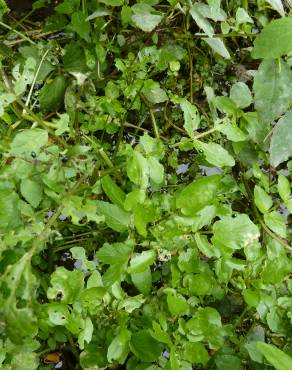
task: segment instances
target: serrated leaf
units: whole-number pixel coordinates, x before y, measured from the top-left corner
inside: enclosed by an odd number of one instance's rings
[[[175,295],[170,293],[170,294],[167,295],[167,300],[168,308],[171,314],[171,315],[175,315],[182,316],[188,313],[189,311],[189,306],[186,300],[181,294],[177,294]]]
[[[266,122],[269,123],[278,118],[281,114],[285,112],[292,101],[292,98],[290,92],[292,88],[292,71],[284,61],[278,62],[274,60],[264,60],[260,65],[254,79],[253,89],[255,96],[255,107],[261,119]]]
[[[256,38],[254,43],[254,47],[251,54],[254,59],[260,58],[267,59],[276,59],[292,51],[292,18],[288,17],[272,20],[262,31]]]
[[[271,164],[272,166],[277,167],[281,163],[289,159],[292,155],[292,148],[291,144],[292,140],[292,112],[288,112],[285,116],[278,121],[273,130],[269,152],[270,150]]]

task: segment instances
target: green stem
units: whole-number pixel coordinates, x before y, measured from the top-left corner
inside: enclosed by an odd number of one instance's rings
[[[154,133],[156,138],[160,139],[160,137],[156,121],[154,113],[152,109],[150,107],[149,112],[150,110],[150,115],[153,127]]]
[[[24,35],[20,32],[14,29],[8,25],[0,21],[0,26],[1,26],[15,33],[21,37],[23,39],[27,41],[32,44],[36,44],[31,39]]]
[[[194,142],[192,141],[197,140],[208,135],[213,132],[217,131],[217,127],[215,127],[213,128],[208,130],[202,133],[195,135],[194,137],[184,141],[185,142],[180,142],[173,145],[171,146],[173,147],[177,147],[188,142]]]

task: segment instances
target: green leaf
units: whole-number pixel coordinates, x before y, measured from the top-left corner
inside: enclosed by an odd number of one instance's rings
[[[201,28],[211,39],[214,34],[214,30],[209,21],[205,19],[205,18],[200,11],[200,8],[198,3],[194,3],[190,9],[190,13],[193,19],[194,19],[200,29]]]
[[[252,222],[246,214],[238,214],[235,218],[228,216],[224,217],[223,219],[215,222],[213,226],[213,234],[212,243],[224,251],[240,249],[251,245],[257,241],[260,235],[258,227]]]
[[[19,370],[35,370],[40,367],[39,366],[39,362],[36,354],[31,352],[21,351],[22,352],[18,352],[13,355],[11,363],[11,367],[8,369]],[[5,366],[3,370],[6,370]]]
[[[150,294],[152,285],[152,276],[151,272],[150,267],[149,267],[144,270],[144,271],[136,273],[131,273],[131,277],[132,281],[135,286],[142,294],[146,295]]]
[[[128,213],[118,206],[117,205],[102,201],[96,201],[96,204],[97,210],[100,215],[105,217],[105,221],[109,227],[116,231],[121,232],[127,230],[128,227],[130,223],[130,218],[129,213]]]
[[[220,55],[224,58],[226,59],[230,59],[231,57],[226,47],[225,46],[223,41],[219,38],[203,38],[204,41],[211,47],[214,52]]]
[[[292,358],[284,352],[279,349],[273,345],[261,342],[257,342],[257,347],[259,350],[265,357],[275,368],[277,370],[290,370],[292,367]]]
[[[157,158],[153,157],[149,157],[151,158],[147,158],[148,166],[149,170],[149,174],[150,180],[154,183],[159,185],[163,183],[164,177],[164,169],[163,165],[159,162]]]
[[[164,90],[160,87],[159,83],[149,79],[144,82],[144,84],[142,92],[151,103],[156,104],[162,103],[168,100],[168,98]]]
[[[129,273],[139,273],[145,271],[150,265],[154,263],[156,256],[156,254],[154,250],[148,250],[150,251],[145,251],[132,257],[130,263],[128,270]]]
[[[87,20],[86,22],[86,17],[81,10],[76,12],[74,12],[71,17],[71,22],[73,30],[83,39],[88,42],[90,41],[90,24]]]
[[[235,165],[235,162],[233,157],[220,145],[216,143],[206,143],[198,141],[194,142],[194,146],[200,150],[202,150],[204,154],[207,161],[211,164],[218,167],[224,167],[226,166],[231,167]]]
[[[113,181],[109,175],[102,177],[101,182],[102,187],[107,196],[110,200],[113,203],[117,205],[121,208],[123,208],[126,195],[120,187]]]
[[[266,2],[270,4],[272,8],[276,11],[283,17],[285,17],[285,11],[281,0],[266,0]]]
[[[234,84],[233,84],[230,91],[230,97],[236,104],[238,108],[243,108],[241,109],[248,107],[252,102],[252,96],[250,91],[247,85],[243,82],[238,82]]]
[[[255,107],[261,120],[270,123],[275,119],[285,112],[292,101],[292,98],[290,94],[292,87],[292,71],[284,61],[278,62],[274,60],[264,60],[260,65],[258,70],[255,75],[253,89],[255,96]]]
[[[70,131],[69,127],[70,119],[69,115],[66,113],[62,114],[58,114],[58,119],[54,119],[53,123],[57,125],[57,128],[55,132],[56,135],[61,135],[65,132],[69,132]]]
[[[112,285],[117,281],[121,281],[126,270],[128,261],[133,248],[133,245],[129,243],[128,244],[124,243],[117,243],[111,244],[105,243],[102,248],[100,248],[96,254],[96,257],[103,263],[111,266],[107,270],[105,274],[103,275],[103,279],[105,283],[108,287]]]
[[[34,152],[38,155],[42,147],[46,146],[48,142],[48,135],[47,131],[37,128],[32,129],[28,129],[24,130],[16,135],[13,140],[10,147],[10,154],[13,156],[23,156],[30,157],[32,152]]]
[[[238,127],[235,125],[228,122],[223,122],[225,123],[216,125],[216,129],[226,135],[228,139],[235,142],[239,142],[244,141],[247,139],[247,135]]]
[[[0,212],[0,229],[1,231],[6,229],[7,228],[12,229],[17,226],[17,225],[20,221],[20,214],[18,206],[19,206],[19,198],[17,194],[11,189],[1,189],[0,187],[0,205],[1,203]]]
[[[193,182],[185,187],[176,197],[176,206],[181,209],[183,213],[187,215],[191,215],[197,212],[213,202],[216,196],[220,184],[221,176],[217,175],[213,175],[215,176],[203,177]]]
[[[147,32],[152,32],[158,25],[161,21],[162,19],[162,15],[157,14],[153,14],[154,8],[145,3],[141,2],[142,3],[138,3],[131,7],[132,10],[134,14],[133,14],[131,18],[136,27],[140,28],[142,31]]]
[[[276,59],[292,51],[292,18],[287,17],[285,18],[277,19],[270,22],[256,38],[254,43],[254,47],[251,54],[254,59],[260,58],[267,59]]]
[[[185,344],[183,354],[183,358],[192,363],[200,363],[204,365],[209,360],[209,356],[207,351],[205,347],[202,343],[191,343],[189,342]]]
[[[188,283],[190,293],[198,296],[209,295],[212,293],[214,282],[211,273],[207,271],[205,272],[190,276]]]
[[[185,99],[183,99],[183,100],[180,104],[180,106],[184,114],[184,127],[186,131],[191,138],[194,136],[194,132],[198,129],[200,122],[200,116],[198,111],[195,105],[191,104],[190,102]]]
[[[168,308],[171,314],[171,315],[182,316],[189,313],[189,306],[186,300],[181,294],[177,294],[175,295],[170,293],[170,294],[167,295],[167,300]]]
[[[260,187],[257,184],[254,189],[254,195],[255,203],[257,207],[262,213],[266,213],[272,206],[273,205],[273,201],[271,197]]]
[[[140,186],[141,188],[146,189],[148,185],[149,177],[149,168],[148,163],[144,156],[139,152],[135,149],[132,156],[129,160],[127,166],[127,174],[130,180],[135,184]]]
[[[132,334],[130,345],[131,351],[140,359],[145,362],[154,362],[158,358],[161,353],[163,346],[152,337],[148,330],[141,330]]]
[[[71,304],[74,303],[77,298],[80,294],[82,290],[84,283],[84,278],[83,273],[79,270],[69,271],[62,267],[58,267],[52,274],[50,279],[51,287],[48,288],[47,295],[48,299],[52,301],[57,300],[63,303]]]
[[[270,147],[271,165],[276,167],[283,162],[289,159],[292,155],[292,148],[291,144],[292,136],[292,112],[288,112],[284,117],[280,119],[274,127],[273,130]]]
[[[43,88],[40,90],[39,99],[41,107],[44,111],[54,111],[56,110],[63,104],[65,91],[67,85],[66,80],[64,76],[57,76],[52,82],[45,84]]]
[[[129,342],[131,338],[131,333],[128,329],[122,328],[119,333],[112,341],[109,346],[107,352],[107,358],[110,363],[114,360],[114,361],[118,361],[121,365],[124,363],[129,351]]]
[[[277,185],[278,191],[280,196],[283,201],[286,201],[291,193],[291,186],[288,179],[283,175],[281,173],[278,177],[278,181]]]
[[[171,339],[168,333],[162,329],[160,325],[157,322],[153,321],[152,326],[153,326],[153,330],[151,332],[152,337],[158,341],[167,344],[171,349],[172,343]]]
[[[48,305],[47,310],[49,318],[50,323],[57,326],[60,325],[65,325],[68,323],[69,313],[68,307],[66,304],[56,303],[52,303]]]
[[[265,213],[264,216],[264,220],[267,226],[273,231],[277,234],[284,238],[286,238],[286,227],[284,219],[282,215],[276,211],[271,211],[273,212]]]
[[[42,184],[36,181],[32,181],[32,180],[28,178],[22,180],[20,186],[21,193],[22,195],[28,203],[30,203],[32,207],[37,208],[41,201],[43,197],[43,188]]]

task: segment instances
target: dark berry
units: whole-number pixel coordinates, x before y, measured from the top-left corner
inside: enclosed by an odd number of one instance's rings
[[[68,158],[65,156],[62,156],[61,160],[64,164],[65,163],[68,161]]]
[[[36,158],[37,155],[36,152],[32,151],[31,153],[31,157],[34,158]]]

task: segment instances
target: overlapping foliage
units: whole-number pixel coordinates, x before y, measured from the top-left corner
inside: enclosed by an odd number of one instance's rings
[[[40,21],[33,16],[48,4],[44,1],[33,1],[33,11],[16,22],[2,0],[0,45],[1,59],[0,104],[1,165],[0,174],[0,362],[2,370],[26,370],[59,368],[151,370],[231,369],[268,369],[287,370],[292,368],[291,327],[292,312],[291,255],[291,233],[292,111],[291,31],[290,2],[260,0],[256,2],[209,0],[205,2],[144,0],[135,2],[120,0],[66,0],[58,4],[47,18]]]

